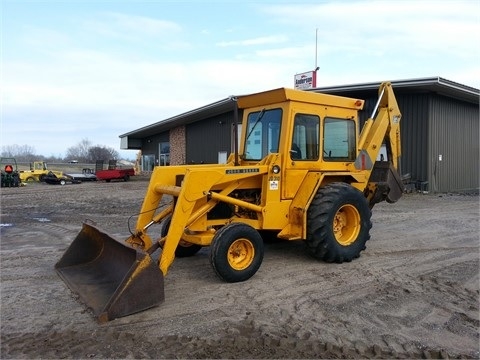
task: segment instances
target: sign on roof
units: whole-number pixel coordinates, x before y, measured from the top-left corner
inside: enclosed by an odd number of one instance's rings
[[[316,71],[308,71],[310,72],[299,73],[301,74],[296,74],[294,80],[294,88],[299,90],[315,88],[316,86]]]

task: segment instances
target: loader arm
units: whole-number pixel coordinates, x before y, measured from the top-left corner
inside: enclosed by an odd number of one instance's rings
[[[193,239],[192,235],[186,234],[186,229],[211,210],[219,202],[223,202],[249,209],[258,213],[262,211],[263,207],[228,196],[231,192],[247,183],[261,183],[263,175],[269,171],[269,165],[244,166],[241,171],[232,166],[197,166],[193,167],[185,166],[157,167],[154,171],[137,223],[136,232],[125,241],[130,244],[151,254],[159,246],[163,247],[159,261],[160,269],[165,276],[175,257],[175,251],[181,239],[186,238]],[[172,214],[171,224],[165,237],[153,240],[148,233],[148,228],[155,223],[160,223],[168,214]],[[206,230],[195,236],[195,243],[201,245],[209,245],[214,233]],[[162,200],[165,195],[172,196],[175,205],[169,204],[156,215],[154,211],[160,207]],[[214,191],[217,187],[222,190]],[[181,178],[181,184],[178,183]]]

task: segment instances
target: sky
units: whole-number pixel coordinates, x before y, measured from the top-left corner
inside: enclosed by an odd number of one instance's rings
[[[64,157],[67,149],[87,138],[92,144],[115,148],[123,158],[135,159],[136,150],[120,150],[120,135],[234,95],[258,92],[280,87],[294,87],[294,74],[313,70],[318,65],[317,86],[349,85],[367,82],[401,80],[437,76],[480,89],[480,0],[392,1],[281,1],[272,1],[118,0],[49,0],[0,0],[0,96],[0,145],[29,145],[40,155]]]

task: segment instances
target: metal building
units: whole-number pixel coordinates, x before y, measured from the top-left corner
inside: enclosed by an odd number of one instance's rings
[[[465,192],[478,191],[479,187],[480,160],[479,135],[479,106],[480,90],[438,77],[392,81],[393,86],[402,115],[402,147],[401,170],[402,174],[409,174],[412,182],[421,190],[435,192]],[[122,149],[137,149],[142,151],[142,169],[149,172],[156,165],[195,163],[223,163],[233,148],[234,102],[230,97],[219,101],[133,131],[120,136]],[[370,116],[376,102],[379,82],[317,88],[308,91],[320,92],[363,99],[366,100],[365,107],[360,116],[363,121]]]

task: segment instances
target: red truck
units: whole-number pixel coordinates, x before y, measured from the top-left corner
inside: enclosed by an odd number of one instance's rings
[[[97,161],[95,174],[98,181],[104,180],[109,183],[112,180],[120,180],[129,181],[130,177],[135,175],[135,170],[132,168],[118,168],[115,161],[109,161],[108,169],[104,170],[103,167],[103,161]]]

